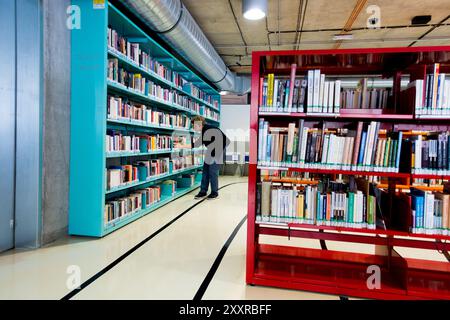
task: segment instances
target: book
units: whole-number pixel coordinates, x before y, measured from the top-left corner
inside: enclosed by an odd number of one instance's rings
[[[257,221],[280,223],[294,223],[344,227],[363,229],[362,228],[376,229],[376,213],[376,196],[368,194],[361,190],[349,191],[348,184],[337,181],[328,181],[317,185],[313,185],[297,183],[283,183],[264,181],[262,184],[262,192],[256,197],[261,200],[260,208],[266,208],[261,211],[261,215],[257,217]]]
[[[258,163],[259,165],[319,169],[346,170],[389,172],[400,173],[401,159],[412,157],[406,151],[403,140],[403,132],[381,132],[379,122],[372,122],[368,124],[358,123],[356,130],[345,128],[328,128],[323,124],[321,128],[307,128],[301,119],[298,124],[291,123],[286,127],[273,127],[265,119],[260,119],[259,127],[261,128],[259,143]],[[449,150],[442,147],[447,145],[448,137],[441,139],[440,164],[445,158],[448,163],[449,156],[444,157],[441,150]],[[432,159],[438,160],[437,153],[432,153]],[[402,170],[407,169],[403,165]]]
[[[410,156],[412,167],[412,173],[419,174],[442,175],[446,175],[450,173],[450,163],[449,150],[450,136],[449,132],[443,132],[423,131],[417,132],[411,131],[411,149]]]
[[[296,74],[296,70],[297,66],[296,64],[292,64],[291,67],[291,74],[289,84],[289,93],[287,102],[288,108],[288,112],[292,112],[293,104],[294,91]],[[297,107],[296,106],[294,111],[297,111]]]
[[[151,208],[151,206],[157,204],[161,199],[161,190],[160,186],[152,186],[132,193],[126,196],[107,201],[105,205],[104,212],[104,222],[105,226],[113,225],[113,224],[134,214],[141,212],[143,210]]]
[[[326,81],[326,75],[321,73],[319,69],[310,70],[303,76],[296,77],[297,64],[291,64],[291,73],[289,79],[282,75],[278,76],[271,73],[260,79],[259,98],[259,111],[264,112],[289,113],[293,112],[324,113],[337,114],[340,107],[341,80],[331,81]]]

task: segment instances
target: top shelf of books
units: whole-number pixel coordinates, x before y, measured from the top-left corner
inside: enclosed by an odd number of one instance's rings
[[[139,76],[143,75],[149,77],[170,90],[175,90],[214,110],[219,111],[219,102],[220,98],[218,91],[187,67],[160,45],[152,39],[136,25],[119,11],[113,5],[109,4],[108,37],[108,53],[115,59],[124,64]]]
[[[312,117],[357,118],[373,118],[404,121],[420,119],[450,119],[450,75],[450,47],[432,47],[420,48],[357,49],[341,50],[334,52],[317,50],[307,51],[256,52],[252,58],[258,62],[259,83],[258,108],[260,115],[292,115]]]

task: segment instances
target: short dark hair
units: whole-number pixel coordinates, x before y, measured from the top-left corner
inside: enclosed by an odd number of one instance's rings
[[[203,126],[204,124],[205,126],[206,122],[205,118],[199,115],[196,116],[191,119],[191,123],[194,124],[196,122],[201,122]]]

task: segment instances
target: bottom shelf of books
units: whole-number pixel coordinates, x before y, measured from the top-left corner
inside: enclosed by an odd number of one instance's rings
[[[388,177],[314,174],[276,170],[258,170],[259,181],[256,185],[256,210],[254,218],[254,244],[250,273],[247,282],[253,284],[368,298],[393,299],[424,298],[450,298],[450,263],[441,261],[420,260],[398,254],[399,247],[411,250],[424,249],[443,252],[450,250],[450,195],[446,181],[389,179]],[[310,240],[305,239],[321,240],[322,249],[302,245]],[[371,284],[370,275],[379,273],[379,284]],[[342,243],[340,247],[331,246],[328,251],[324,241],[328,243]],[[349,248],[349,252],[335,251],[331,248]]]
[[[192,191],[200,187],[201,174],[197,173],[185,174],[163,181],[156,185],[153,185],[143,189],[137,190],[130,194],[107,202],[105,206],[105,221],[104,234],[108,234],[121,227],[151,212]]]

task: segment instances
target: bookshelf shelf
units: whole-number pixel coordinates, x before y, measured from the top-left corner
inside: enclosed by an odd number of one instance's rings
[[[258,170],[276,170],[296,172],[305,172],[319,174],[335,174],[350,175],[373,176],[387,177],[398,178],[409,178],[411,175],[408,173],[400,173],[377,171],[369,171],[347,170],[339,170],[317,169],[302,168],[288,167],[278,167],[270,166],[266,167],[262,166],[258,166]]]
[[[172,173],[163,174],[151,177],[144,181],[139,181],[115,188],[111,190],[106,190],[105,194],[108,196],[112,194],[118,193],[126,190],[133,189],[144,186],[146,187],[150,186],[167,179],[176,177],[176,176],[196,170],[201,169],[203,166],[195,166],[191,167],[172,171]]]
[[[333,115],[329,114],[329,115],[318,114],[296,113],[270,112],[259,112],[259,116],[266,117],[287,117],[298,118],[321,119],[345,120],[352,119],[350,120],[359,119],[372,119],[390,121],[396,121],[413,120],[415,116],[411,115],[387,114],[374,114],[369,112],[365,113],[344,113]]]
[[[150,152],[144,153],[139,153],[119,152],[115,152],[107,153],[106,156],[107,159],[119,158],[134,157],[141,157],[157,155],[184,152],[197,152],[203,150],[200,148],[194,148],[192,149],[176,149],[158,150]]]
[[[412,179],[413,178],[420,179],[437,179],[446,180],[450,180],[450,175],[446,175],[432,174],[411,174]]]
[[[127,68],[129,68],[133,71],[139,72],[149,77],[153,80],[157,81],[160,84],[164,85],[169,88],[172,88],[173,84],[169,81],[160,76],[154,72],[143,67],[139,65],[135,62],[119,52],[116,52],[115,49],[109,48],[108,49],[108,55],[118,59],[121,63],[126,64]]]
[[[108,153],[106,154],[106,158],[110,159],[115,158],[136,157],[148,156],[164,154],[169,154],[173,152],[176,152],[172,149],[168,150],[159,150],[145,153],[141,153],[121,152],[114,152]]]
[[[284,228],[285,231],[291,229],[291,236],[293,228],[294,229],[323,230],[328,231],[335,231],[344,233],[349,234],[367,234],[379,236],[404,237],[416,238],[425,239],[436,239],[446,241],[450,240],[450,235],[438,234],[414,233],[404,231],[392,230],[372,229],[362,228],[340,227],[335,226],[315,225],[300,223],[281,223],[259,222],[255,222],[260,226],[275,227]],[[450,243],[443,243],[443,249],[447,248],[450,249]],[[426,248],[429,248],[429,241],[426,241]],[[337,239],[343,240],[338,237],[333,239],[339,240]],[[434,242],[432,245],[435,246]]]
[[[412,228],[411,205],[407,206],[408,193],[402,192],[418,184],[411,179],[450,180],[450,174],[412,174],[413,162],[398,163],[411,157],[413,136],[423,135],[422,131],[450,131],[449,116],[415,115],[416,109],[409,104],[409,89],[401,90],[401,74],[409,74],[411,82],[426,78],[428,65],[440,64],[442,72],[448,72],[450,47],[433,47],[284,51],[271,51],[253,52],[252,63],[252,93],[250,130],[255,133],[250,138],[250,149],[246,280],[247,284],[277,287],[375,299],[450,299],[450,268],[448,263],[404,257],[396,251],[397,247],[417,248],[428,250],[450,250],[450,229],[436,227]],[[383,188],[386,196],[383,205],[389,206],[382,216],[387,227],[383,229],[374,228],[378,224],[362,229],[347,223],[329,223],[328,211],[316,211],[324,215],[306,219],[306,210],[302,206],[300,218],[293,218],[291,209],[279,209],[273,219],[262,211],[264,182],[271,198],[274,192],[279,192],[277,200],[291,199],[288,193],[293,184],[299,185],[298,194],[308,198],[308,191],[317,186],[318,182],[293,173],[308,173],[312,174],[381,177],[377,188]],[[310,139],[311,133],[325,131],[327,121],[335,128],[354,130],[357,124],[379,123],[375,130],[384,130],[379,136],[386,140],[390,137],[400,140],[400,135],[393,135],[400,131],[405,133],[401,139],[407,142],[397,149],[397,164],[385,163],[394,153],[384,155],[384,167],[402,168],[400,173],[387,171],[344,170],[335,170],[330,166],[320,168],[312,162],[320,160],[321,153],[312,154],[308,161],[300,157],[293,161],[283,153],[288,144],[298,147],[292,139],[305,139],[297,132],[302,128],[304,136]],[[378,74],[393,78],[392,94],[385,109],[345,109],[341,104],[337,113],[278,112],[283,109],[289,111],[290,97],[294,75],[298,95],[304,94],[304,106],[309,105],[314,110],[318,104],[307,104],[309,82],[308,75],[309,70],[317,70],[333,79],[372,77]],[[366,244],[371,244],[375,248],[372,254],[311,249],[302,247],[267,244],[263,235],[285,238],[298,238]],[[367,288],[367,268],[370,264],[380,266],[382,276],[381,289],[371,290]],[[275,96],[272,73],[279,79],[277,90],[282,90],[281,109],[268,108],[263,106]],[[442,187],[419,187],[426,192],[442,192]],[[323,141],[305,142],[313,149]],[[328,208],[328,204],[317,202],[318,208]],[[270,212],[273,208],[269,198],[268,207]],[[301,165],[302,161],[309,163],[307,168]],[[266,140],[266,133],[271,133],[270,140]],[[333,131],[338,136],[341,129]],[[259,144],[265,150],[260,153]],[[374,157],[369,163],[376,164]],[[360,152],[359,157],[368,157]],[[366,163],[357,159],[356,163]],[[260,143],[263,133],[265,139]],[[375,222],[378,214],[375,210]],[[277,140],[282,134],[286,136]]]
[[[173,89],[184,95],[213,110],[219,112],[220,110],[212,105],[201,99],[187,92],[180,88],[170,81],[160,76],[154,72],[143,67],[139,65],[135,62],[133,60],[129,59],[124,55],[112,48],[108,48],[108,55],[116,58],[122,63],[126,64],[129,69],[130,67],[133,71],[140,72],[168,88]]]
[[[198,115],[198,113],[188,109],[182,107],[177,105],[152,96],[148,96],[136,90],[130,89],[118,83],[108,80],[108,87],[111,91],[116,92],[137,98],[145,103],[150,103],[158,106],[166,110],[173,111],[178,111],[186,113],[192,115]]]
[[[185,173],[202,168],[202,166],[195,166],[191,167],[178,170],[175,170],[170,173],[159,175],[146,179],[148,180],[135,182],[127,185],[115,188],[112,190],[108,190],[106,191],[106,195],[108,195],[129,189],[135,188],[141,186],[147,186],[155,183],[159,181],[173,177],[177,175]]]
[[[109,96],[116,96],[132,106],[138,103],[147,106],[146,110],[164,111],[171,114],[182,114],[190,118],[213,109],[220,116],[220,95],[216,88],[202,78],[148,35],[131,20],[107,0],[104,8],[95,8],[91,2],[83,0],[73,0],[72,4],[79,6],[83,15],[83,28],[72,31],[71,87],[72,91],[70,182],[69,207],[69,235],[95,237],[102,237],[155,210],[177,198],[198,188],[201,167],[201,149],[171,149],[157,150],[143,153],[123,152],[106,152],[107,142],[105,138],[109,130],[121,132],[126,136],[130,132],[145,136],[157,133],[196,136],[193,129],[164,126],[127,119],[108,119]],[[179,167],[184,162],[195,165],[179,170],[172,170],[167,174],[154,176],[144,181],[137,181],[108,191],[107,169],[116,168],[132,168],[134,176],[137,166],[160,165],[150,160],[162,159],[172,168]],[[198,102],[200,112],[142,93],[110,79],[121,79],[131,87],[137,87],[137,83],[128,82],[129,79],[148,79],[162,88],[175,91]],[[144,63],[140,65],[116,49],[119,40],[122,46],[125,40],[131,45],[121,47],[131,51],[139,45],[140,50],[133,53],[144,53],[149,56],[141,56],[145,61],[154,63],[150,70],[143,66],[152,65]],[[199,95],[218,104],[216,108],[175,86],[176,81],[184,83],[190,91],[189,84],[193,84],[200,91]],[[205,117],[214,125],[220,125],[219,121]],[[154,71],[153,66],[164,72],[164,77]],[[133,78],[119,77],[119,73],[133,75]],[[127,201],[127,205],[122,207],[118,205]],[[117,34],[117,39],[113,37],[113,29]],[[168,92],[157,92],[160,96]],[[121,213],[123,207],[128,208]],[[139,44],[131,43],[138,40]]]
[[[167,126],[163,126],[148,124],[141,123],[136,121],[120,120],[107,119],[107,123],[113,125],[113,124],[118,125],[122,125],[134,127],[139,127],[147,129],[160,130],[164,130],[180,132],[189,133],[194,133],[194,130],[183,128],[171,127]]]
[[[124,226],[159,208],[184,195],[195,190],[200,187],[200,183],[196,183],[196,184],[189,188],[181,188],[172,196],[163,196],[159,202],[153,205],[152,205],[145,209],[135,213],[120,220],[109,224],[105,228],[105,234],[108,234]]]

